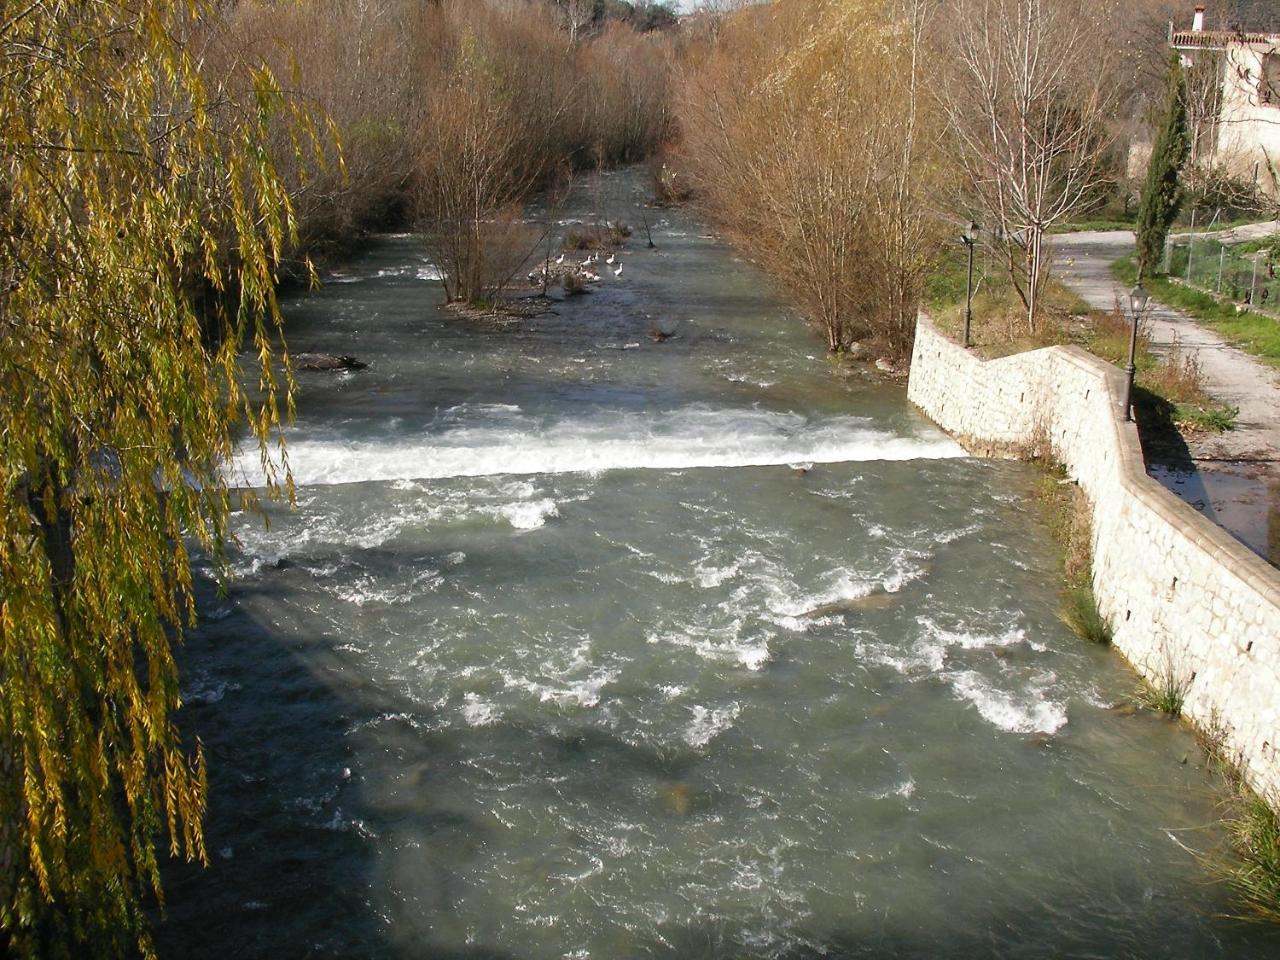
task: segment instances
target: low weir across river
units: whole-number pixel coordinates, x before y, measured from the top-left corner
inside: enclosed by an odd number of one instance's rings
[[[907,405],[903,388],[840,375],[760,275],[683,212],[641,210],[642,179],[625,170],[584,191],[565,219],[650,219],[656,251],[634,238],[623,252],[624,273],[540,316],[499,329],[441,314],[436,274],[413,237],[388,237],[287,308],[290,349],[358,355],[367,370],[300,374],[299,421],[287,432],[298,506],[238,518],[230,593],[202,586],[202,623],[183,648],[185,726],[205,742],[211,773],[208,869],[169,869],[161,955],[178,957],[719,958],[1262,958],[1280,955],[1275,933],[1223,918],[1232,906],[1195,854],[1218,847],[1212,781],[1188,732],[1154,715],[1118,708],[1137,680],[1119,657],[1075,639],[1057,620],[1059,564],[1023,465],[972,459]],[[253,450],[231,465],[245,485],[261,482]]]

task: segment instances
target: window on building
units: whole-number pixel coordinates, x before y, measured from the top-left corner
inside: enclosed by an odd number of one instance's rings
[[[1262,57],[1262,67],[1259,79],[1259,99],[1261,103],[1273,106],[1280,107],[1280,51],[1271,51]]]

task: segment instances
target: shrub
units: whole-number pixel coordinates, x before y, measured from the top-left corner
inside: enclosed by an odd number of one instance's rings
[[[1127,363],[1132,321],[1123,308],[1117,303],[1112,310],[1096,312],[1090,315],[1090,321],[1085,340],[1087,349],[1096,355],[1112,363],[1123,365]],[[1148,367],[1154,362],[1150,347],[1150,321],[1144,316],[1139,322],[1136,357],[1136,365],[1141,369]]]
[[[1186,695],[1191,683],[1178,673],[1171,660],[1167,655],[1157,677],[1153,680],[1143,679],[1134,692],[1133,698],[1139,705],[1162,713],[1172,718],[1181,718]]]
[[[1205,389],[1202,367],[1196,353],[1184,351],[1180,339],[1175,338],[1169,350],[1143,374],[1142,383],[1150,391],[1176,404],[1186,404],[1203,405],[1208,399]]]
[[[622,247],[633,232],[630,226],[620,221],[600,224],[573,227],[567,233],[563,242],[565,249],[575,251],[599,250]]]
[[[272,127],[272,157],[292,190],[303,246],[338,246],[365,231],[404,222],[426,224],[437,235],[448,224],[485,220],[558,179],[563,169],[641,160],[674,135],[668,105],[673,39],[663,31],[641,32],[617,21],[570,44],[547,5],[443,0],[426,4],[405,0],[336,4],[299,0],[291,4],[228,4],[229,27],[206,59],[208,77],[221,79],[248,51],[267,60],[281,76],[289,75],[298,101],[326,110],[341,141],[345,173],[331,148],[331,167],[302,188],[304,161],[283,124]],[[478,174],[468,197],[460,194],[461,177]]]
[[[664,154],[658,154],[651,160],[649,171],[653,193],[654,203],[659,206],[675,206],[688,202],[694,195],[691,182],[687,175],[680,172],[669,157]]]
[[[1111,627],[1098,610],[1096,598],[1091,586],[1086,583],[1070,584],[1064,589],[1060,614],[1062,620],[1076,635],[1090,642],[1109,647],[1113,638]]]
[[[780,0],[770,5],[748,6],[725,20],[717,37],[686,74],[680,99],[683,168],[708,215],[793,295],[835,354],[868,337],[881,355],[899,359],[909,355],[925,275],[934,260],[943,228],[925,196],[942,177],[944,153],[930,129],[939,125],[936,103],[919,89],[923,62],[921,24],[885,14],[882,4],[868,0]]]

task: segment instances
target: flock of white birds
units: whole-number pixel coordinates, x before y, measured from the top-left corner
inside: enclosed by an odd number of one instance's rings
[[[600,253],[596,252],[589,255],[577,265],[582,279],[588,282],[599,282],[601,278],[600,274],[593,271],[592,267],[601,262],[612,268],[609,272],[613,274],[615,278],[622,279],[624,270],[619,254],[611,253],[602,262]],[[543,270],[535,271],[529,275],[531,281],[537,282],[543,280],[550,270],[550,263],[544,261]],[[563,266],[566,261],[566,254],[562,253],[553,263],[557,266]]]

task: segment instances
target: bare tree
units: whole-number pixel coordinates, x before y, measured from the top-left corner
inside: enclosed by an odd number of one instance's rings
[[[694,8],[695,14],[699,17],[709,36],[713,38],[718,36],[726,19],[736,11],[756,1],[754,0],[700,0]]]
[[[570,45],[576,45],[583,33],[594,23],[596,12],[596,0],[556,0],[555,6],[556,12],[563,26],[568,32]]]
[[[920,94],[926,0],[896,0],[887,18],[882,0],[778,0],[729,18],[710,57],[688,75],[681,103],[684,157],[697,195],[710,214],[793,293],[834,353],[861,343],[897,359],[909,353],[923,277],[937,249],[937,222],[924,201],[936,193],[935,179],[939,170],[936,103]]]
[[[1108,122],[1117,92],[1106,80],[1112,47],[1102,34],[1106,19],[1081,0],[958,0],[950,31],[953,75],[938,87],[964,178],[964,198],[995,231],[1008,272],[1025,308],[1029,330],[1034,331],[1048,266],[1045,239],[1048,229],[1089,205],[1107,181],[1106,159],[1113,135]]]
[[[433,58],[442,76],[424,79],[432,94],[417,152],[415,214],[430,256],[442,271],[447,300],[490,301],[518,266],[510,263],[515,246],[507,238],[518,232],[519,206],[543,172],[536,158],[530,156],[525,127],[509,92],[508,81],[494,66],[498,62],[479,33],[465,34],[455,50],[444,49]]]

